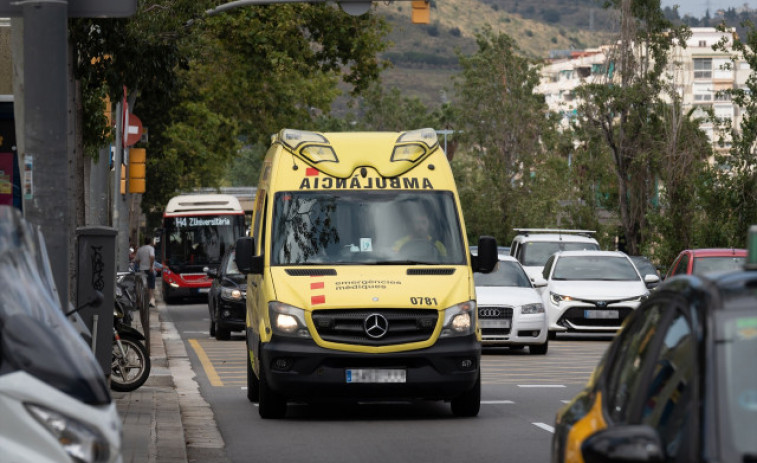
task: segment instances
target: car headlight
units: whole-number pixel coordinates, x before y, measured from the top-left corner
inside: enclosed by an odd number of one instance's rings
[[[544,313],[544,307],[542,303],[534,303],[532,304],[527,304],[522,306],[521,309],[521,313],[525,315],[526,314],[535,314]]]
[[[221,297],[226,300],[237,301],[241,300],[243,297],[241,290],[237,288],[225,288],[225,287],[221,289]]]
[[[461,336],[473,334],[475,329],[477,313],[475,301],[468,301],[448,308],[444,310],[444,321],[442,331],[440,337],[446,337]]]
[[[274,301],[269,303],[269,314],[272,328],[274,333],[285,336],[291,336],[309,338],[311,337],[306,323],[304,310],[281,302]]]
[[[573,299],[569,296],[562,295],[552,292],[550,292],[550,299],[553,304],[558,305],[560,304],[560,302],[566,301],[570,301]]]
[[[51,433],[76,463],[97,463],[109,461],[110,456],[110,444],[98,430],[78,420],[38,405],[26,403],[24,408]]]

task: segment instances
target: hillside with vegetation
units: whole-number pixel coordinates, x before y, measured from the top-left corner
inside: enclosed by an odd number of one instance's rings
[[[419,97],[426,105],[435,106],[452,98],[452,78],[459,73],[458,54],[469,55],[476,52],[476,35],[489,26],[495,33],[504,32],[514,39],[524,56],[538,61],[548,57],[551,51],[590,48],[605,43],[613,37],[610,18],[616,12],[599,8],[596,1],[559,0],[526,2],[535,8],[522,8],[512,2],[491,0],[431,0],[431,25],[415,24],[411,23],[411,5],[409,1],[378,4],[376,12],[386,18],[393,28],[389,36],[390,46],[381,56],[393,65],[382,74],[384,86],[399,88],[407,97]],[[603,30],[591,30],[578,19],[591,17],[602,18]],[[531,17],[524,17],[521,13],[531,13]],[[595,21],[597,27],[601,22]]]

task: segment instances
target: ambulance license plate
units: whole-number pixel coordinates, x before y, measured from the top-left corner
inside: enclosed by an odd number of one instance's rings
[[[619,310],[584,310],[584,318],[589,319],[619,319]]]
[[[406,383],[406,369],[346,369],[346,383]]]

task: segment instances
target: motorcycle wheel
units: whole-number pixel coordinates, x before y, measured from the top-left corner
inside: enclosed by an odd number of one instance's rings
[[[120,392],[129,392],[135,390],[145,383],[149,376],[151,367],[150,359],[145,346],[140,340],[130,334],[121,335],[121,342],[126,357],[121,358],[119,348],[117,343],[114,339],[113,348],[110,381],[110,388],[115,391]]]

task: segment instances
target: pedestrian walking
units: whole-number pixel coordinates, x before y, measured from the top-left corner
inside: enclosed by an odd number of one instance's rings
[[[149,307],[155,307],[154,289],[155,291],[156,278],[154,266],[155,260],[155,251],[150,237],[145,237],[143,246],[142,246],[136,251],[135,260],[138,271],[145,273],[147,277],[149,300]]]

